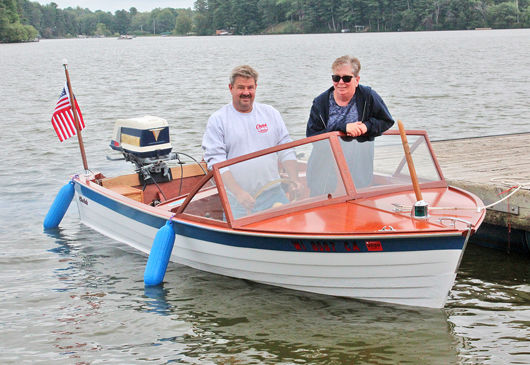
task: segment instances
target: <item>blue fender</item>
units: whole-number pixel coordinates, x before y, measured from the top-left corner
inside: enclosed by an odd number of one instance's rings
[[[156,235],[149,255],[144,274],[144,282],[146,286],[152,286],[159,285],[163,281],[174,244],[175,238],[175,233],[172,220],[168,220],[164,226],[160,228]]]
[[[44,229],[56,228],[59,224],[64,216],[73,198],[74,194],[74,181],[70,181],[60,189],[45,218],[43,223]]]

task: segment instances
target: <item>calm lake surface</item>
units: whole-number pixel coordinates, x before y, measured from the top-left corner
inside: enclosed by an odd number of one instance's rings
[[[110,175],[132,168],[124,163],[106,160],[114,120],[152,114],[169,120],[174,149],[201,158],[201,139],[208,115],[230,100],[227,87],[229,71],[238,64],[251,63],[260,73],[257,101],[273,104],[281,113],[293,138],[303,138],[312,98],[330,86],[330,65],[335,58],[348,53],[356,55],[362,62],[361,81],[381,93],[395,119],[401,119],[408,129],[426,129],[432,140],[530,131],[530,30],[452,32],[165,38],[51,40],[24,44],[0,44],[1,209],[0,250],[0,364],[92,363],[285,364],[462,364],[530,364],[530,259],[469,245],[445,309],[439,310],[397,307],[302,293],[209,274],[170,263],[163,288],[145,289],[142,281],[146,257],[83,226],[73,204],[56,232],[43,233],[42,221],[57,192],[71,174],[82,171],[76,137],[60,144],[49,122],[64,81],[63,58],[68,59],[71,81],[88,127],[83,133],[89,168]]]

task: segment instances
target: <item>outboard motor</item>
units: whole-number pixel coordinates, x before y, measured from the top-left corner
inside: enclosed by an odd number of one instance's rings
[[[169,126],[166,120],[155,116],[145,116],[129,119],[119,119],[116,121],[110,146],[114,150],[121,152],[125,160],[134,163],[142,185],[163,182],[172,181],[171,170],[166,162],[177,157],[176,153],[172,153],[172,147],[170,141]]]

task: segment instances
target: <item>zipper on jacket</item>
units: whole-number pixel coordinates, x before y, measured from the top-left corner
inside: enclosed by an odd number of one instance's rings
[[[325,123],[323,118],[321,114],[319,114],[319,116],[324,126],[324,129],[328,128],[327,127],[326,123]]]

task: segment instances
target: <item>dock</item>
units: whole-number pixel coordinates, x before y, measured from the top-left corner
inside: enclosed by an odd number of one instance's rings
[[[509,252],[514,251],[530,254],[530,132],[514,134],[432,141],[433,148],[444,175],[449,184],[471,192],[480,197],[486,206],[493,203],[508,195],[518,183],[523,185],[516,193],[506,200],[492,207],[487,209],[486,217],[474,240],[491,247],[500,248]]]

